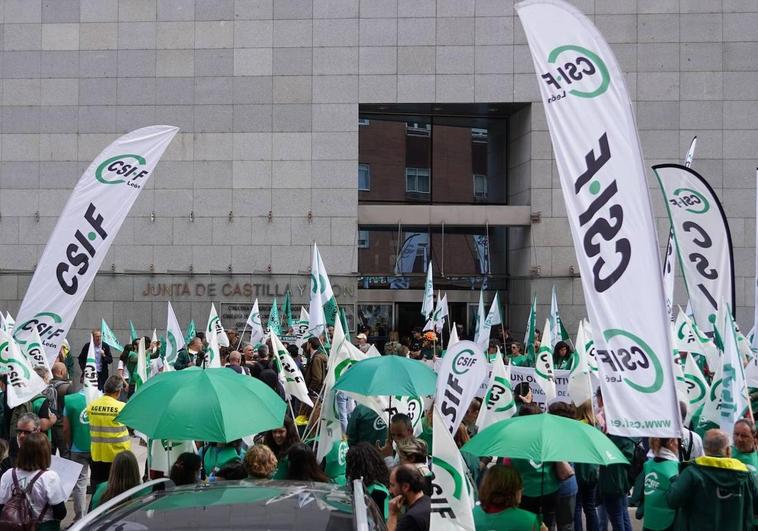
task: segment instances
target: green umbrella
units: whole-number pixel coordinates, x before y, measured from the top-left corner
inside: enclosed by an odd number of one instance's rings
[[[581,422],[549,414],[537,414],[521,417],[516,417],[496,422],[482,430],[460,449],[478,456],[494,456],[526,459],[538,462],[551,462],[564,461],[605,465],[629,463],[619,449],[600,430]]]
[[[269,387],[258,379],[247,377],[227,368],[210,368],[205,370],[187,370],[164,372],[152,378],[134,394],[118,416],[118,421],[145,434],[152,439],[197,440],[212,442],[229,442],[246,436],[282,426],[287,404]]]
[[[370,396],[424,396],[434,394],[436,390],[436,373],[422,362],[404,357],[389,355],[372,357],[353,364],[335,383],[334,389]]]

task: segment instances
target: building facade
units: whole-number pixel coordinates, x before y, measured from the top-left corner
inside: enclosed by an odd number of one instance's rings
[[[126,337],[130,318],[143,333],[166,328],[166,300],[171,300],[182,327],[191,319],[203,326],[213,301],[227,326],[241,326],[255,296],[264,309],[289,289],[295,307],[307,303],[311,247],[317,242],[340,303],[345,307],[352,327],[382,338],[420,323],[419,309],[426,264],[432,260],[436,286],[447,292],[455,320],[470,325],[480,288],[485,288],[487,305],[496,289],[503,300],[507,323],[518,336],[523,333],[529,302],[536,295],[540,322],[546,317],[552,285],[556,287],[564,321],[572,335],[586,308],[541,100],[523,31],[510,0],[0,0],[0,307],[15,314],[50,233],[75,183],[89,162],[121,133],[160,122],[181,128],[125,222],[87,296],[69,337],[75,351],[103,317],[121,337]],[[706,177],[724,203],[734,242],[738,322],[747,329],[752,325],[755,263],[755,155],[758,142],[758,2],[741,0],[575,0],[571,2],[593,19],[615,52],[628,81],[647,165],[681,160],[694,134],[700,138],[693,167]],[[665,208],[650,172],[650,192],[663,245],[668,228]],[[687,303],[681,284],[675,302]]]

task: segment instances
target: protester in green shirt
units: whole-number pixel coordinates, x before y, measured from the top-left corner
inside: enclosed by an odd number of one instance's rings
[[[139,467],[137,460],[134,454],[128,450],[124,450],[115,456],[111,468],[108,481],[98,484],[92,497],[90,504],[90,511],[111,499],[116,497],[141,483]]]
[[[365,486],[366,493],[371,497],[383,514],[385,521],[389,518],[389,505],[390,497],[388,488],[389,484],[389,472],[380,453],[376,447],[366,442],[362,442],[349,448],[346,457],[346,467],[345,474],[347,482],[352,485],[353,481],[357,479],[362,480]]]
[[[213,473],[216,473],[228,464],[235,462],[241,462],[241,457],[238,449],[240,440],[229,443],[212,443],[204,447],[201,451],[202,464],[205,472],[208,476]]]
[[[74,522],[86,515],[86,490],[87,486],[90,460],[90,438],[89,421],[86,411],[86,397],[83,389],[76,393],[69,394],[64,397],[63,417],[63,435],[67,445],[70,449],[70,459],[82,465],[79,476],[72,492],[75,517]]]
[[[287,474],[288,465],[287,454],[291,446],[301,441],[293,421],[289,417],[285,417],[283,427],[265,432],[263,436],[263,443],[271,449],[278,461],[277,469],[272,479],[284,479]]]
[[[571,370],[573,366],[574,356],[572,355],[572,351],[567,342],[560,341],[554,346],[553,357],[554,370]]]
[[[497,465],[487,470],[479,488],[480,505],[474,507],[473,514],[476,531],[536,531],[542,528],[546,530],[546,526],[540,526],[538,516],[531,512],[517,508],[522,500],[523,484],[518,471],[514,468]]]
[[[643,520],[644,530],[657,531],[666,531],[671,529],[676,514],[675,510],[669,507],[666,498],[666,494],[672,482],[679,472],[679,460],[678,456],[679,444],[679,439],[673,438],[650,438],[650,449],[654,454],[654,458],[648,460],[644,464],[642,473],[637,477],[632,498],[632,505],[638,505],[635,518]]]
[[[733,437],[734,445],[731,452],[733,458],[737,459],[743,463],[754,476],[758,471],[758,452],[756,452],[755,438],[755,427],[749,420],[744,418],[738,420],[734,426]]]
[[[387,438],[387,427],[386,423],[376,412],[362,404],[358,404],[350,415],[347,426],[346,433],[349,445],[353,446],[361,442],[383,445]]]

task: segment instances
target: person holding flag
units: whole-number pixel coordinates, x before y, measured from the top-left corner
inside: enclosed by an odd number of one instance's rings
[[[98,384],[98,389],[102,390],[105,381],[108,377],[109,373],[109,366],[113,361],[110,346],[102,342],[102,332],[98,329],[92,329],[91,336],[93,342],[95,355]],[[80,369],[84,372],[85,367],[90,346],[90,342],[84,344],[78,358]]]

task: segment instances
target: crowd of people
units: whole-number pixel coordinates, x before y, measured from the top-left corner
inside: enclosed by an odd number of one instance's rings
[[[295,404],[280,427],[257,435],[254,441],[204,444],[189,441],[159,441],[172,446],[170,467],[146,466],[143,474],[132,450],[137,438],[115,418],[135,391],[136,339],[115,358],[96,330],[93,337],[101,396],[88,403],[79,378],[71,378],[75,365],[66,343],[51,370],[36,368],[49,386],[38,397],[11,409],[5,399],[0,434],[0,525],[22,505],[20,494],[26,495],[38,529],[58,529],[68,513],[59,476],[51,468],[51,456],[56,455],[84,465],[70,497],[75,522],[94,509],[151,478],[168,477],[177,485],[250,478],[335,483],[350,489],[354,480],[360,480],[391,531],[429,530],[435,477],[431,462],[433,414],[429,407],[416,430],[410,417],[401,413],[391,416],[389,425],[373,410],[342,395],[337,398],[343,436],[322,462],[317,461],[312,438],[302,440],[312,410],[304,404]],[[714,428],[700,435],[686,427],[680,438],[643,440],[607,435],[630,463],[605,466],[563,462],[539,463],[516,458],[477,456],[462,452],[469,480],[477,489],[473,517],[477,530],[597,530],[631,531],[630,505],[646,529],[660,531],[671,529],[751,529],[758,511],[756,433],[752,418],[745,418],[728,434]],[[258,378],[285,399],[269,344],[242,343],[234,331],[227,331],[230,347],[221,349],[226,367],[244,377]],[[598,388],[595,398],[577,406],[555,400],[544,412],[533,400],[528,383],[513,388],[519,416],[547,414],[563,416],[605,431],[602,396]],[[285,347],[301,369],[307,387],[317,408],[327,370],[329,334]],[[410,338],[386,342],[382,354],[430,360],[442,355],[435,337],[419,330]],[[528,365],[536,348],[525,350],[503,330],[489,343],[489,356],[503,355],[512,364]],[[174,370],[204,365],[207,345],[200,333],[180,351]],[[477,433],[476,420],[483,401],[474,398],[454,438],[459,449]],[[554,366],[569,370],[573,359],[569,343],[559,342],[554,349]],[[161,372],[160,344],[145,338],[152,371]],[[365,353],[370,347],[365,334],[356,335],[356,346]],[[84,345],[78,363],[82,369],[90,346]],[[687,404],[681,404],[684,419]]]

